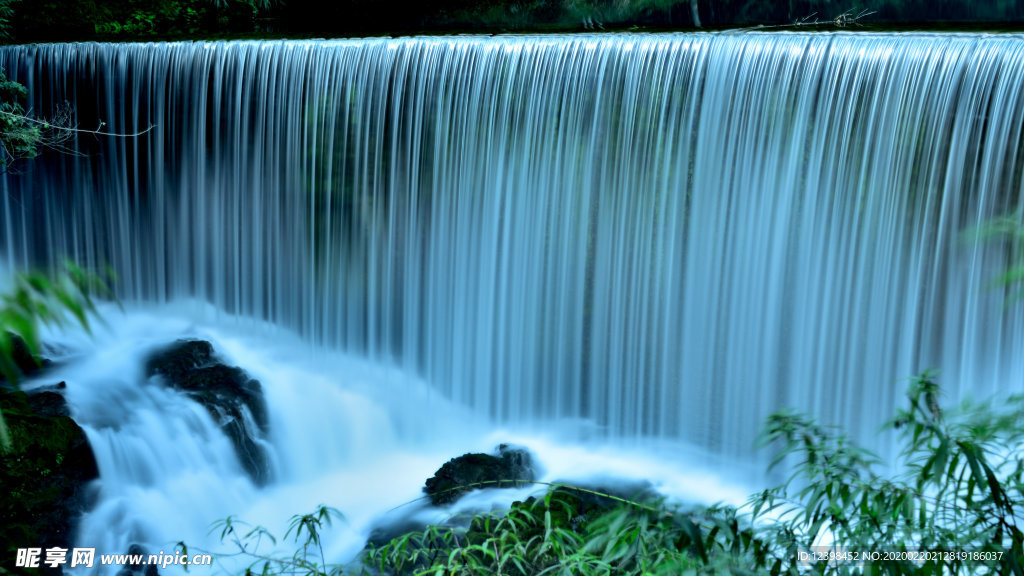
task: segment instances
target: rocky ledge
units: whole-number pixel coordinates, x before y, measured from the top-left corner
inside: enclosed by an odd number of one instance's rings
[[[0,539],[4,544],[6,558],[13,561],[18,547],[70,548],[74,522],[92,505],[88,483],[98,477],[96,461],[84,432],[70,417],[68,408],[61,393],[64,383],[30,395],[19,391],[0,391],[0,406],[11,435],[11,451],[0,460]]]

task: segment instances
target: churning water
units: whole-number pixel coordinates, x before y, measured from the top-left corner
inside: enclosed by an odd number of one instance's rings
[[[949,398],[1021,389],[1024,378],[1024,310],[992,281],[1020,256],[1019,246],[973,233],[1000,215],[1020,220],[1024,187],[1024,38],[1014,34],[710,34],[459,37],[321,41],[19,46],[0,49],[0,64],[29,90],[34,112],[47,117],[68,103],[80,128],[144,134],[132,137],[82,135],[65,144],[74,154],[49,154],[2,178],[0,253],[17,268],[70,258],[85,266],[109,264],[119,273],[118,295],[141,310],[192,299],[208,303],[225,331],[255,325],[295,336],[302,346],[268,344],[215,334],[230,357],[261,379],[267,389],[279,484],[263,489],[240,487],[206,507],[227,515],[276,490],[319,482],[328,494],[334,473],[357,476],[370,469],[407,469],[416,482],[386,490],[402,502],[468,433],[502,426],[542,434],[569,420],[592,442],[685,443],[732,461],[747,461],[764,415],[788,405],[867,439],[900,402],[909,376],[936,367]],[[138,462],[129,442],[186,460],[213,452],[198,482],[244,483],[229,452],[191,445],[221,442],[200,411],[167,393],[140,388],[129,372],[106,390],[97,382],[69,395],[92,438],[115,437],[100,451],[103,491],[125,495],[147,477],[177,481]],[[177,402],[175,422],[125,421],[107,411],[122,397],[136,398],[137,409]],[[126,523],[140,523],[140,496],[103,499],[97,513],[121,505]],[[174,314],[160,314],[135,333],[173,336]],[[176,538],[154,512],[140,539]],[[344,368],[322,366],[301,349],[344,359]],[[109,366],[97,349],[88,375]],[[212,498],[191,487],[181,498]]]

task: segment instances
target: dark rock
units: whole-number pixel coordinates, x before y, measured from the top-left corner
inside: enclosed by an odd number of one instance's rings
[[[128,557],[126,563],[122,565],[127,568],[137,569],[141,567],[148,556],[147,550],[141,545],[137,543],[133,543],[129,547],[126,553]],[[141,560],[137,562],[131,562],[136,557],[141,558]]]
[[[145,367],[145,371],[148,377],[157,374],[163,374],[172,382],[180,381],[195,369],[215,362],[212,345],[208,341],[194,340],[179,340],[170,346],[156,352],[148,358]]]
[[[172,381],[172,386],[185,392],[209,409],[218,422],[234,418],[240,403],[247,408],[258,426],[264,431],[267,426],[267,411],[263,398],[260,382],[250,378],[241,368],[227,366],[218,363],[207,366],[199,367]]]
[[[12,343],[12,351],[11,356],[17,366],[23,374],[29,374],[37,370],[41,367],[41,360],[32,355],[26,342],[19,336],[14,334],[10,334]]]
[[[516,486],[516,480],[529,482],[536,479],[536,474],[533,468],[531,455],[527,450],[502,444],[498,448],[496,455],[477,453],[468,453],[447,462],[426,483],[424,491],[429,497],[432,504],[437,505],[450,504],[471,490],[483,488],[504,488]]]
[[[84,431],[67,415],[68,410],[60,394],[50,391],[29,396],[23,392],[0,393],[0,406],[10,433],[12,450],[0,458],[0,539],[6,549],[0,552],[12,558],[18,548],[40,547],[44,548],[57,547],[70,548],[73,522],[93,504],[88,484],[99,476],[96,461]],[[61,572],[47,567],[41,572],[55,574]]]
[[[170,387],[182,391],[206,409],[232,442],[244,468],[257,484],[264,485],[270,480],[268,456],[261,443],[268,430],[268,414],[260,383],[249,377],[241,368],[228,366],[218,361],[209,342],[198,340],[181,340],[152,354],[144,365],[147,377],[157,376]]]
[[[33,411],[41,416],[54,417],[70,417],[70,410],[62,394],[50,389],[38,390],[28,396],[28,402]],[[55,387],[59,389],[65,386],[63,381]]]
[[[159,574],[157,566],[153,564],[147,564],[151,553],[143,546],[137,543],[133,543],[129,547],[126,553],[128,557],[122,568],[118,571],[117,576],[156,576]],[[133,563],[132,560],[139,560]]]
[[[5,335],[10,338],[11,348],[10,358],[13,362],[19,377],[34,376],[38,374],[40,370],[47,367],[51,364],[50,360],[32,355],[26,342],[22,337],[13,333],[9,332]],[[5,382],[7,378],[0,372],[0,382]]]

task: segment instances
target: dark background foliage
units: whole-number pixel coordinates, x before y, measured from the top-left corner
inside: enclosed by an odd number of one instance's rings
[[[1024,22],[1024,0],[857,0],[853,2],[834,0],[429,0],[413,3],[394,3],[375,0],[341,0],[327,3],[315,0],[0,0],[0,19],[9,20],[11,40],[18,42],[81,40],[111,40],[280,35],[336,36],[422,32],[534,30],[569,31],[583,29],[663,28],[684,29],[695,27],[692,12],[694,2],[703,28],[789,25],[800,21],[830,23],[843,14],[855,15],[871,11],[858,24],[873,26],[933,26],[937,24],[982,24],[988,27],[1016,27]]]

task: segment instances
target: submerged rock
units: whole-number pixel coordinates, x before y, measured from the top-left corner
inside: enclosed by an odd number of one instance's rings
[[[422,506],[406,511],[404,516],[386,517],[376,520],[370,532],[364,545],[363,553],[370,549],[379,548],[404,535],[421,531],[427,527],[428,522],[419,518],[418,514],[426,507]]]
[[[123,564],[121,569],[117,572],[116,576],[157,576],[159,572],[156,564],[147,564],[150,554],[150,552],[140,544],[134,543],[129,546],[126,554],[128,561]]]
[[[12,560],[18,548],[70,547],[73,524],[93,503],[88,484],[99,476],[96,459],[83,430],[68,416],[69,411],[62,395],[55,391],[63,386],[58,385],[42,393],[28,394],[19,391],[0,393],[0,405],[11,436],[12,450],[0,458],[0,542],[5,543],[3,553]],[[60,569],[40,568],[42,573],[60,573]]]
[[[265,485],[270,479],[269,458],[261,443],[268,430],[267,408],[260,383],[239,368],[223,364],[215,357],[212,344],[201,340],[180,340],[152,354],[146,361],[145,370],[147,377],[157,376],[169,386],[183,392],[205,408],[232,442],[243,468],[258,485]]]
[[[471,490],[486,488],[504,488],[516,486],[516,481],[530,482],[537,479],[530,454],[527,450],[503,444],[498,446],[496,456],[480,453],[468,453],[448,461],[426,483],[424,490],[433,505],[445,505],[454,502]]]

